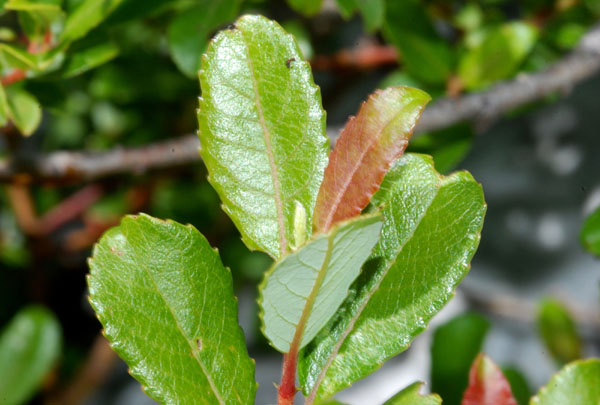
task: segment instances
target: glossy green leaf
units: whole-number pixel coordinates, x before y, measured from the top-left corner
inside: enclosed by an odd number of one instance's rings
[[[0,336],[0,404],[11,405],[24,404],[37,390],[45,377],[55,364],[61,351],[61,331],[59,323],[53,314],[45,308],[32,306],[21,310],[3,330]]]
[[[321,8],[323,0],[287,0],[287,2],[292,9],[307,16],[312,16],[316,14]]]
[[[404,389],[385,402],[385,405],[442,405],[442,399],[436,394],[424,395],[420,394],[423,384],[422,382],[415,382]]]
[[[168,39],[172,57],[180,70],[190,77],[196,78],[201,62],[201,57],[207,46],[209,34],[217,27],[233,19],[237,14],[241,0],[204,0],[190,9],[183,9],[171,22],[168,29]]]
[[[140,381],[149,396],[162,403],[248,404],[253,402],[256,388],[254,380],[254,362],[248,356],[242,331],[237,322],[237,301],[234,296],[230,271],[223,266],[218,254],[195,228],[170,221],[161,221],[143,214],[125,217],[119,226],[108,231],[96,246],[90,264],[91,274],[88,280],[91,302],[104,328],[104,332],[114,349],[129,365],[131,374]]]
[[[370,254],[374,245],[378,241],[382,223],[381,217],[370,215],[361,217],[340,224],[326,234],[320,234],[297,251],[284,257],[267,272],[260,288],[259,304],[261,308],[262,329],[265,335],[276,349],[283,353],[289,352],[292,341],[296,341],[299,349],[308,344],[335,313],[348,294],[348,288],[359,274],[361,266]]]
[[[512,393],[510,385],[500,368],[487,356],[481,353],[475,358],[469,373],[469,383],[462,400],[461,405],[518,405]]]
[[[8,104],[10,112],[10,117],[17,128],[23,135],[28,136],[32,134],[37,128],[41,122],[42,114],[41,108],[35,97],[19,86],[12,86],[7,89]]]
[[[482,189],[467,172],[460,172],[444,178],[434,170],[432,159],[423,155],[403,155],[385,178],[380,189],[372,199],[375,206],[383,205],[382,213],[385,219],[380,239],[357,281],[353,284],[349,297],[332,320],[305,349],[299,364],[299,376],[304,392],[319,399],[328,397],[377,369],[387,360],[406,349],[414,338],[425,329],[428,322],[450,299],[456,286],[468,272],[469,262],[478,245],[485,211]]]
[[[109,16],[112,11],[124,1],[122,0],[86,0],[79,3],[74,11],[67,16],[64,29],[61,36],[61,40],[69,42],[81,38],[91,30],[100,24],[103,20]]]
[[[577,332],[575,323],[571,315],[560,301],[550,298],[544,298],[539,304],[537,319],[538,330],[546,346],[556,361],[561,365],[582,358],[582,345],[581,340]]]
[[[295,41],[278,24],[260,16],[245,16],[238,20],[234,29],[221,32],[211,43],[203,60],[200,78],[202,93],[199,115],[201,154],[209,173],[209,180],[220,196],[225,210],[241,232],[243,240],[249,248],[261,250],[278,259],[294,242],[294,214],[297,204],[301,204],[306,212],[306,230],[311,233],[313,210],[329,152],[328,139],[325,134],[325,114],[321,105],[320,91],[313,81],[310,66],[302,59]]]
[[[460,60],[457,73],[468,90],[474,90],[486,87],[498,80],[506,78],[514,74],[533,47],[537,38],[537,32],[534,26],[524,22],[517,21],[500,25],[487,30],[477,45],[467,51]]]
[[[377,90],[362,105],[356,117],[350,118],[340,135],[331,154],[317,198],[314,217],[314,228],[318,231],[327,231],[334,223],[357,216],[369,203],[373,195],[378,189],[387,171],[404,151],[425,106],[431,100],[428,94],[420,90],[406,87],[394,87],[383,90]]]
[[[472,363],[480,351],[485,337],[490,326],[489,322],[479,314],[470,313],[460,315],[435,330],[431,351],[432,356],[431,373],[432,391],[438,393],[444,400],[444,404],[451,405],[456,405],[460,404],[463,394],[468,385],[469,371]]]
[[[592,405],[600,404],[600,359],[587,359],[573,362],[564,367],[562,370],[553,376],[545,387],[541,388],[537,395],[531,399],[530,405]]]
[[[100,44],[93,46],[71,54],[65,62],[61,70],[61,75],[66,78],[76,76],[103,64],[115,58],[119,53],[119,49],[113,42],[105,42]]]
[[[583,226],[581,230],[580,237],[581,242],[585,248],[590,252],[600,257],[600,207],[598,207],[585,221]]]
[[[433,84],[442,84],[447,80],[451,73],[454,65],[453,56],[448,43],[437,34],[429,17],[425,12],[423,4],[418,0],[387,0],[383,30],[385,36],[389,42],[399,49],[401,56],[401,61],[408,73],[422,81]]]

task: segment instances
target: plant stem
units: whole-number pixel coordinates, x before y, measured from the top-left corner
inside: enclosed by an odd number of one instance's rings
[[[296,371],[298,352],[297,345],[292,344],[288,353],[284,355],[283,359],[281,384],[278,389],[278,405],[293,405],[296,391],[295,381],[296,379]]]

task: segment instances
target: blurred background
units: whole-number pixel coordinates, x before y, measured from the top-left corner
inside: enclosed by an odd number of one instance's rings
[[[209,37],[244,13],[259,13],[274,19],[295,36],[321,90],[328,117],[328,133],[334,140],[347,119],[374,89],[404,84],[426,90],[434,98],[409,146],[409,151],[431,154],[440,173],[466,169],[483,185],[488,207],[481,244],[468,275],[449,304],[407,351],[337,397],[348,404],[378,404],[416,380],[426,381],[426,389],[441,394],[445,404],[459,404],[471,362],[482,349],[504,370],[521,405],[562,366],[573,359],[600,356],[600,93],[600,0],[336,0],[0,0],[0,393],[11,393],[4,404],[152,404],[101,335],[101,327],[86,299],[87,258],[95,241],[126,214],[140,212],[195,225],[219,251],[225,264],[232,269],[242,324],[259,381],[258,404],[273,403],[276,395],[273,383],[279,381],[281,356],[269,347],[259,330],[255,290],[271,260],[266,255],[248,251],[206,179],[206,171],[198,155],[196,108],[200,91],[196,74]]]

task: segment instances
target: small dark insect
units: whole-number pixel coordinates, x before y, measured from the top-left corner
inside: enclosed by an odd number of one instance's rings
[[[287,59],[285,63],[287,68],[290,68],[291,62],[295,61],[295,58],[292,57],[292,58]]]

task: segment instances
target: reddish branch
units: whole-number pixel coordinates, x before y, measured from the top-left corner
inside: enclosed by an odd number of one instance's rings
[[[522,74],[513,80],[500,83],[488,90],[455,98],[442,98],[431,104],[425,111],[415,131],[416,133],[441,129],[463,121],[488,124],[508,111],[540,99],[557,92],[563,93],[584,79],[590,77],[600,71],[600,23],[591,29],[582,39],[578,47],[564,58],[546,70],[535,74]],[[56,152],[45,155],[33,156],[26,162],[17,162],[6,159],[0,160],[0,182],[39,182],[50,181],[69,182],[88,181],[118,174],[131,173],[139,174],[151,170],[190,164],[201,160],[197,150],[199,145],[196,135],[186,135],[171,140],[136,148],[119,148],[106,152]]]
[[[395,48],[391,46],[371,45],[340,51],[332,55],[325,55],[317,56],[311,63],[312,68],[316,70],[346,70],[350,69],[363,70],[367,70],[383,66],[397,64],[398,54]]]

